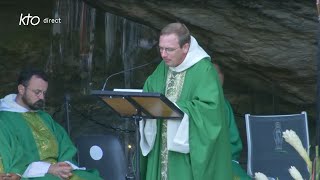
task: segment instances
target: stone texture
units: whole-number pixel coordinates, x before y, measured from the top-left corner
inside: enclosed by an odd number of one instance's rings
[[[263,91],[270,91],[271,86],[274,90],[273,93],[292,103],[301,104],[314,104],[316,97],[316,48],[317,14],[315,4],[310,2],[300,1],[288,1],[284,2],[272,1],[215,1],[183,3],[146,1],[142,2],[133,2],[101,0],[92,1],[100,6],[99,7],[125,17],[152,27],[156,29],[160,29],[167,23],[178,21],[184,22],[190,29],[192,33],[199,41],[202,46],[219,62],[228,70],[225,73],[233,79],[247,85]]]
[[[157,31],[170,22],[180,21],[186,24],[202,46],[223,67],[226,78],[224,89],[226,95],[232,104],[245,148],[246,144],[244,117],[245,113],[257,114],[262,113],[266,114],[297,113],[305,109],[311,118],[309,122],[312,145],[315,141],[314,135],[316,92],[316,71],[317,29],[318,23],[315,2],[299,0],[280,1],[272,0],[239,0],[169,1],[147,1],[129,0],[125,1],[99,0],[90,0],[89,3],[101,11],[106,11],[153,28]],[[102,133],[106,130],[114,130],[132,137],[133,124],[124,123],[103,105],[97,103],[97,99],[88,99],[81,90],[84,73],[81,69],[81,63],[79,59],[79,32],[77,28],[72,35],[73,39],[69,37],[52,37],[52,27],[48,24],[43,24],[37,27],[18,27],[19,13],[30,13],[44,17],[51,17],[56,1],[49,1],[31,0],[24,4],[14,0],[9,2],[0,2],[0,20],[2,25],[7,27],[0,29],[0,80],[1,84],[0,93],[1,97],[16,90],[16,78],[17,74],[23,66],[30,65],[45,68],[52,65],[51,79],[48,100],[48,110],[59,123],[64,124],[63,94],[69,92],[72,96],[71,107],[72,138],[84,133]],[[100,87],[107,74],[122,70],[121,61],[111,63],[106,66],[103,47],[96,46],[94,54],[93,87]],[[57,50],[59,46],[51,42],[61,42],[64,51],[63,58],[50,65],[49,58],[58,59],[59,54],[55,54],[51,57],[50,51]],[[140,73],[143,78],[152,73],[153,66]],[[118,77],[113,79],[119,88],[122,83]],[[70,15],[66,8],[62,7],[66,19]],[[143,79],[135,80],[135,84],[143,84]],[[104,39],[97,39],[96,43],[104,44]],[[245,154],[240,162],[246,164]],[[102,32],[97,30],[96,38]],[[67,53],[71,49],[77,53]],[[130,133],[120,129],[130,129]],[[62,42],[55,38],[63,38]],[[74,1],[62,1],[68,3]]]

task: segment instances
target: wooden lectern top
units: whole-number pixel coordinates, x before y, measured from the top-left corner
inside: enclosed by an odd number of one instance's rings
[[[182,119],[184,113],[175,105],[161,93],[137,92],[126,92],[120,91],[122,92],[114,91],[92,91],[91,94],[99,97],[114,111],[121,117],[128,118],[134,116],[140,116],[144,118],[153,119]]]

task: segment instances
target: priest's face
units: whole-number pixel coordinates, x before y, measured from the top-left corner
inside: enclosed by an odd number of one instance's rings
[[[36,76],[32,76],[28,84],[28,86],[19,85],[18,90],[19,90],[19,94],[21,97],[20,105],[21,105],[30,110],[36,110],[43,109],[45,104],[45,97],[48,86],[48,82],[47,82],[40,78]]]
[[[184,44],[182,47],[180,47],[179,42],[178,36],[175,34],[164,34],[166,35],[161,35],[159,39],[159,50],[162,58],[169,67],[175,67],[181,64],[184,60],[188,52],[189,48],[189,43]]]

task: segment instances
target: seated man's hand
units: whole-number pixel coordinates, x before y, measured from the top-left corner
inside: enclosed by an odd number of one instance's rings
[[[6,174],[4,173],[0,173],[0,180],[4,180],[4,177],[6,177]]]
[[[13,173],[1,173],[0,176],[0,180],[19,180],[22,178],[18,175]]]
[[[52,164],[49,168],[48,173],[52,174],[61,178],[62,179],[69,179],[72,175],[72,167],[67,163],[63,162],[59,162],[55,164]]]

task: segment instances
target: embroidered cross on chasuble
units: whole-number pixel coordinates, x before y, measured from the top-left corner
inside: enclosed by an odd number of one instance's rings
[[[174,72],[169,69],[168,71],[166,83],[166,88],[165,95],[170,101],[175,102],[177,101],[181,93],[184,81],[186,71],[178,72]],[[167,138],[167,120],[163,120],[161,124],[161,138],[162,142],[161,149],[161,180],[167,180],[168,163],[168,159]]]

